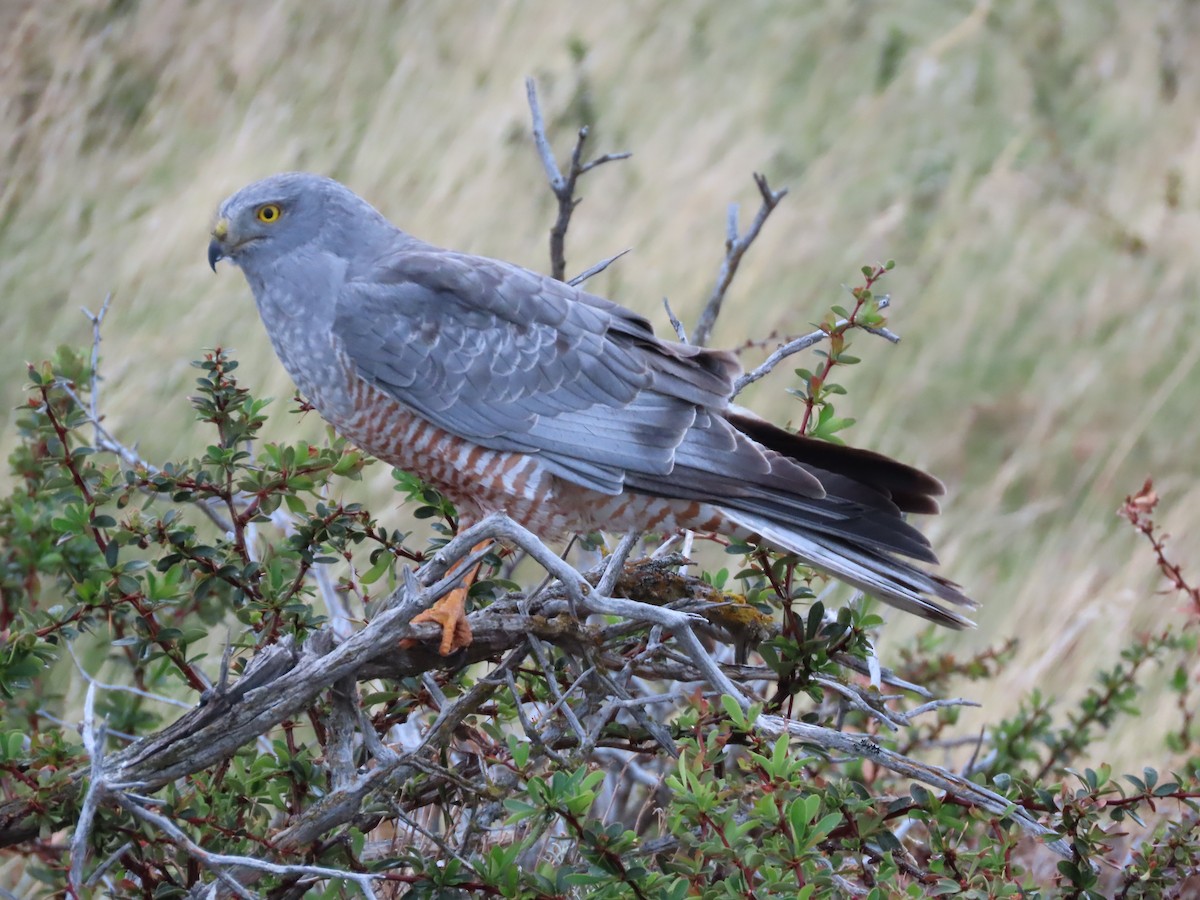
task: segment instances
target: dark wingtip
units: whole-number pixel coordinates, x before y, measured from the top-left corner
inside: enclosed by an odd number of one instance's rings
[[[936,513],[939,508],[934,497],[945,494],[945,485],[932,475],[873,451],[835,444],[792,433],[744,412],[729,409],[725,416],[733,426],[757,442],[799,463],[840,475],[887,493],[902,511],[914,513]]]

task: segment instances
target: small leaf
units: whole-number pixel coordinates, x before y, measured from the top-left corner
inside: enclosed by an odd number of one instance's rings
[[[721,704],[732,723],[740,730],[745,731],[748,727],[744,710],[733,697],[723,693],[720,698]]]
[[[814,844],[818,843],[830,834],[839,825],[842,820],[842,812],[833,812],[826,815],[810,829],[810,844]]]

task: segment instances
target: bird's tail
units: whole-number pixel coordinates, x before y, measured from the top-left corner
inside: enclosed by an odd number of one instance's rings
[[[977,606],[957,585],[916,565],[938,562],[926,538],[904,520],[907,513],[937,513],[937,496],[945,492],[942,483],[926,473],[873,452],[817,440],[783,430],[743,410],[730,410],[727,420],[746,437],[783,459],[771,467],[785,470],[790,462],[819,480],[826,494],[823,498],[803,497],[803,485],[793,492],[763,492],[750,487],[721,505],[728,519],[749,533],[896,607],[948,627],[961,628],[974,625],[968,618],[938,602],[971,609]]]
[[[975,625],[970,619],[935,602],[937,598],[968,609],[978,605],[964,594],[957,585],[890,553],[860,544],[847,537],[805,528],[791,522],[783,523],[745,510],[725,508],[723,512],[730,522],[738,526],[746,537],[756,537],[781,550],[792,553],[819,569],[895,607],[947,627],[959,629]]]

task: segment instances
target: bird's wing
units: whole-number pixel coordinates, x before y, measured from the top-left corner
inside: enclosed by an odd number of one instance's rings
[[[611,495],[622,491],[627,473],[652,478],[668,476],[678,463],[771,469],[765,459],[722,418],[704,411],[724,409],[740,367],[730,354],[659,341],[646,320],[615,304],[544,276],[501,262],[423,247],[401,249],[352,274],[339,297],[334,331],[360,376],[443,429],[491,449],[536,453],[556,475]],[[822,494],[819,482],[811,477],[813,494]]]

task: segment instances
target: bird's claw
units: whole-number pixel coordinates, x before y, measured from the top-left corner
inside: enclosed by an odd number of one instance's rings
[[[464,588],[456,588],[428,609],[418,614],[411,620],[411,624],[436,623],[442,627],[442,635],[439,647],[440,655],[447,656],[470,645],[472,641],[472,634],[466,615],[465,602],[468,591]]]

